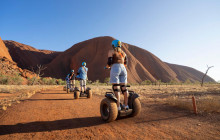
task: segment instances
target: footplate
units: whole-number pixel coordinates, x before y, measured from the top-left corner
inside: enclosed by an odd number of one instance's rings
[[[132,113],[132,109],[127,109],[129,110],[120,110],[119,112],[119,116],[127,116],[131,114]]]
[[[86,97],[89,96],[85,93],[82,93],[81,92],[80,97]]]

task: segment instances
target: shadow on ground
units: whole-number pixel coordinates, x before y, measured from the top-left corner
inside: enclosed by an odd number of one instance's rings
[[[78,128],[87,127],[99,125],[104,123],[99,115],[96,117],[77,118],[69,119],[67,119],[51,121],[41,121],[25,123],[19,123],[15,125],[0,125],[0,135],[4,135],[18,133],[24,133],[37,132],[41,132],[59,130],[73,129]]]

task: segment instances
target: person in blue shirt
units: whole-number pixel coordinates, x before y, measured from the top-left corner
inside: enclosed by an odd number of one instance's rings
[[[82,65],[83,66],[78,69],[77,78],[81,79],[80,80],[81,93],[82,92],[84,92],[85,94],[86,90],[86,84],[87,76],[88,68],[86,66],[86,62],[83,62]]]

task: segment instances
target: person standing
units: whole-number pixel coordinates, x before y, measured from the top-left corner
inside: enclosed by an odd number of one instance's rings
[[[83,62],[81,67],[78,69],[77,78],[81,79],[80,80],[80,84],[81,90],[82,93],[86,93],[86,84],[87,76],[88,68],[86,66],[86,62]]]
[[[117,99],[117,104],[118,110],[121,110],[120,103],[120,88],[123,95],[124,93],[124,101],[123,108],[125,109],[129,109],[128,104],[128,91],[126,87],[127,81],[127,71],[125,66],[127,65],[127,57],[124,51],[122,51],[121,46],[121,41],[117,40],[113,40],[112,43],[112,48],[114,49],[109,50],[108,55],[108,60],[106,68],[108,69],[111,68],[110,75],[110,83],[112,83],[112,88]]]
[[[70,85],[70,89],[71,87],[74,91],[75,87],[75,77],[74,70],[71,70],[71,73],[69,75]]]

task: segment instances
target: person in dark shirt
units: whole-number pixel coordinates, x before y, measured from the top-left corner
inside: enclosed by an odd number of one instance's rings
[[[74,91],[75,87],[75,75],[74,70],[71,70],[71,73],[67,75],[70,77],[68,77],[70,82],[70,89],[71,87]]]

